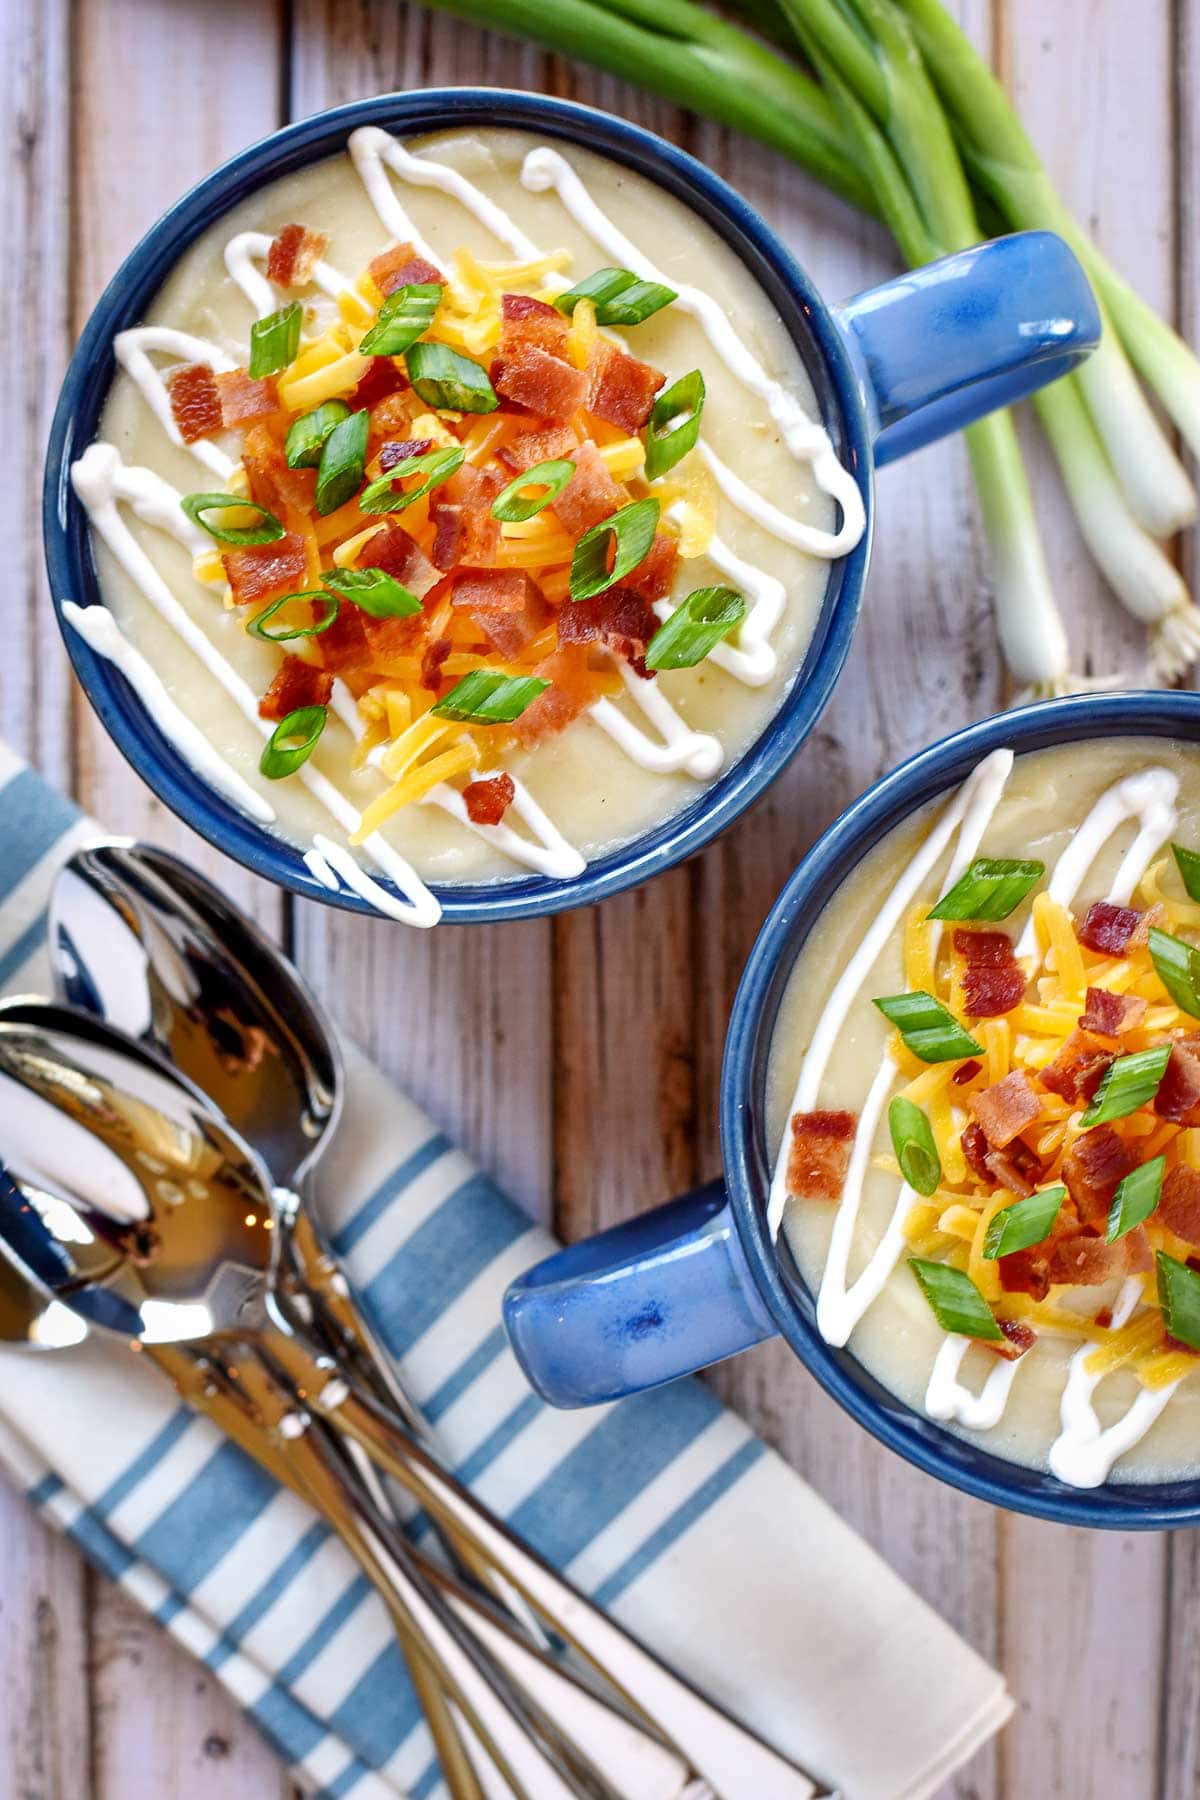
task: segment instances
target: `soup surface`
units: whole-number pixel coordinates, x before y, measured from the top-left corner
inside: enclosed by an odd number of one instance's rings
[[[764,292],[719,237],[684,205],[644,178],[579,148],[505,130],[449,134],[403,143],[372,129],[354,134],[347,152],[273,184],[219,220],[189,251],[157,297],[143,328],[123,334],[101,438],[75,467],[75,485],[92,518],[104,599],[117,622],[70,607],[71,622],[130,675],[163,728],[205,776],[254,816],[300,846],[321,881],[350,884],[389,913],[428,925],[439,910],[424,883],[484,883],[532,868],[563,877],[686,806],[757,738],[786,695],[812,635],[832,559],[852,546],[863,529],[860,497],[813,417],[814,399],[798,352]],[[584,692],[560,693],[562,620],[573,606],[576,529],[566,534],[551,510],[494,527],[487,563],[536,575],[533,644],[498,646],[458,604],[460,569],[436,549],[437,493],[388,516],[412,535],[433,585],[417,627],[439,606],[435,660],[376,657],[370,672],[336,663],[334,629],[273,644],[252,636],[227,545],[206,536],[208,525],[248,514],[182,515],[178,499],[198,491],[263,494],[240,431],[222,428],[185,443],[172,383],[182,368],[246,369],[252,324],[298,295],[304,315],[295,368],[277,374],[280,411],[265,423],[278,436],[320,398],[368,405],[366,371],[392,361],[404,401],[413,401],[402,357],[366,359],[356,350],[384,300],[367,267],[398,241],[432,264],[443,285],[428,340],[470,346],[481,369],[508,353],[506,293],[549,301],[604,266],[667,283],[677,298],[617,335],[576,309],[562,359],[589,370],[614,341],[668,384],[697,369],[705,384],[698,445],[648,483],[644,430],[576,412],[615,481],[618,504],[656,499],[670,582],[639,594],[654,629],[695,590],[723,585],[745,602],[743,620],[692,667],[644,668],[645,643],[601,630],[571,652]],[[320,741],[298,773],[270,780],[259,770],[264,738],[278,720],[257,714],[285,654],[336,676]],[[398,740],[470,670],[479,666],[550,681],[559,712],[530,711],[540,729],[468,721]],[[382,523],[352,499],[328,519],[284,517],[306,547],[306,573],[281,589],[314,590],[337,565],[370,567],[371,545],[355,546],[365,527]],[[486,417],[417,402],[392,434],[433,451],[459,443],[479,469],[494,457]],[[305,225],[321,259],[296,288],[268,281],[272,239],[296,221]],[[464,807],[465,788],[500,775],[501,816]],[[498,441],[540,421],[501,393]],[[265,629],[319,620],[315,605],[302,601]],[[380,473],[375,409],[363,483]],[[408,799],[381,819],[380,797],[400,789]],[[381,871],[401,891],[399,900],[373,878]],[[340,600],[343,627],[354,601]]]
[[[1190,897],[1170,846],[1200,849],[1200,749],[1162,739],[1111,739],[1020,755],[996,751],[959,791],[905,821],[872,850],[827,905],[800,953],[779,1014],[769,1067],[769,1129],[780,1148],[770,1212],[818,1300],[818,1326],[906,1402],[995,1453],[1082,1486],[1194,1476],[1200,1468],[1200,1276],[1190,1264],[1200,1250],[1200,1000],[1189,946],[1200,937],[1200,906]],[[931,1000],[904,1038],[873,1002],[917,993]],[[941,896],[953,893],[943,922],[927,917]]]

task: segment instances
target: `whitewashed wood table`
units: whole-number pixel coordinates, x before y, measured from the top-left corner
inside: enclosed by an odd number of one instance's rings
[[[656,1202],[717,1170],[716,1093],[724,1022],[742,961],[776,889],[820,828],[870,780],[924,742],[998,707],[1004,698],[980,534],[960,443],[936,447],[884,475],[876,556],[858,639],[835,701],[791,770],[762,805],[701,858],[636,893],[557,921],[420,934],[284,899],[223,861],[166,815],[114,752],[72,683],[46,598],[37,526],[40,468],[48,421],[68,352],[104,282],[141,232],[186,187],[232,152],[291,117],[388,89],[477,81],[572,95],[641,121],[703,157],[761,208],[832,298],[881,278],[892,266],[884,237],[772,154],[591,72],[388,0],[4,0],[1,76],[5,130],[2,425],[4,586],[0,599],[0,732],[115,828],[154,835],[210,869],[285,941],[351,1033],[531,1208],[576,1236]],[[1089,1534],[1002,1515],[922,1477],[853,1427],[776,1343],[722,1367],[713,1383],[981,1651],[1004,1666],[1020,1706],[1014,1724],[947,1789],[961,1800],[1189,1800],[1200,1793],[1200,1536]],[[293,1790],[271,1754],[210,1678],[5,1491],[0,1498],[0,1800],[282,1800]],[[963,23],[994,56],[1068,200],[1147,295],[1194,338],[1200,306],[1200,0],[957,0]],[[1045,456],[1031,462],[1077,668],[1133,666],[1139,636],[1094,579]]]

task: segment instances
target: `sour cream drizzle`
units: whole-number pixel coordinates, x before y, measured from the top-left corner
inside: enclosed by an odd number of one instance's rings
[[[851,1007],[876,960],[957,829],[959,838],[939,894],[946,893],[976,854],[1012,772],[1013,752],[999,749],[979,764],[946,809],[899,877],[833,989],[812,1035],[787,1115],[815,1110],[828,1062]],[[882,1291],[906,1247],[902,1225],[916,1193],[904,1182],[885,1230],[853,1283],[847,1277],[869,1155],[897,1071],[886,1051],[862,1104],[841,1201],[836,1212],[817,1304],[817,1326],[828,1343],[841,1346]],[[1104,844],[1122,824],[1136,818],[1139,827],[1106,896],[1112,904],[1126,904],[1145,869],[1175,828],[1178,777],[1165,768],[1151,768],[1122,779],[1097,799],[1052,870],[1047,892],[1062,905],[1070,904]],[[1084,1366],[1096,1345],[1089,1340],[1071,1358],[1062,1400],[1060,1433],[1049,1453],[1049,1468],[1059,1479],[1081,1488],[1102,1484],[1118,1457],[1139,1442],[1163,1410],[1179,1381],[1159,1390],[1142,1389],[1120,1419],[1102,1430],[1091,1399],[1102,1377]],[[984,1432],[1000,1423],[1022,1359],[998,1361],[976,1393],[959,1376],[972,1340],[948,1333],[934,1360],[925,1395],[925,1409],[930,1416]],[[790,1132],[784,1132],[768,1203],[768,1229],[777,1237],[786,1206]],[[1126,1322],[1141,1300],[1141,1284],[1131,1277],[1113,1308],[1112,1329]],[[1037,968],[1040,952],[1031,926],[1016,947]]]

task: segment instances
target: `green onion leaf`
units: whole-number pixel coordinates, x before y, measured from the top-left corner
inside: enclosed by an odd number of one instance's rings
[[[640,280],[632,271],[608,267],[597,271],[558,297],[553,304],[564,313],[573,314],[577,302],[586,297],[595,305],[597,323],[606,326],[626,326],[640,323],[673,302],[678,297],[676,292],[663,284]]]
[[[275,780],[290,776],[308,760],[321,736],[327,722],[328,708],[322,705],[297,709],[280,721],[264,748],[260,762],[260,771],[267,778]]]
[[[1167,1043],[1143,1051],[1117,1058],[1108,1068],[1081,1122],[1087,1128],[1127,1116],[1152,1100],[1158,1089],[1171,1052],[1171,1045]]]
[[[386,297],[380,308],[376,323],[365,335],[358,345],[359,353],[366,355],[398,356],[408,350],[430,327],[442,297],[442,286],[437,283],[406,284]]]
[[[296,418],[289,429],[285,444],[286,461],[291,468],[318,467],[325,442],[337,426],[349,416],[349,406],[343,401],[334,399],[324,403],[313,411]]]
[[[648,668],[656,670],[690,668],[700,663],[718,643],[742,622],[747,610],[744,598],[730,587],[719,585],[693,590],[652,637],[645,658]]]
[[[465,454],[461,447],[447,446],[417,455],[409,456],[372,482],[359,497],[359,508],[363,513],[376,514],[401,511],[445,481],[463,465]],[[401,489],[396,484],[398,480],[423,473],[427,478],[415,488]]]
[[[483,724],[512,723],[550,684],[547,680],[535,677],[515,677],[478,668],[464,676],[451,691],[430,709],[434,715],[454,720]]]
[[[875,997],[873,1003],[900,1032],[905,1045],[918,1058],[929,1063],[956,1060],[982,1052],[982,1047],[940,1002],[926,992],[919,991],[887,997]]]
[[[698,368],[683,376],[657,397],[650,413],[645,432],[645,480],[651,481],[666,473],[694,447],[698,439],[706,391],[703,377]]]
[[[316,505],[318,513],[325,516],[335,511],[353,496],[363,482],[369,425],[369,412],[364,408],[353,413],[337,424],[325,443],[321,456],[316,487]]]
[[[416,393],[431,407],[477,414],[491,413],[499,406],[499,400],[483,367],[446,345],[435,342],[416,342],[407,352],[406,363],[409,378]]]
[[[1165,1171],[1165,1156],[1159,1155],[1131,1171],[1119,1184],[1115,1192],[1107,1224],[1106,1238],[1109,1243],[1115,1242],[1148,1218],[1158,1205]]]
[[[1165,1327],[1171,1337],[1193,1349],[1200,1350],[1200,1274],[1178,1260],[1159,1250],[1156,1256],[1158,1294]]]
[[[888,1120],[892,1144],[904,1178],[915,1191],[926,1196],[931,1195],[937,1188],[941,1178],[941,1164],[928,1118],[923,1110],[910,1100],[898,1095],[890,1102]]]
[[[1042,1242],[1052,1230],[1066,1195],[1066,1186],[1056,1185],[1034,1193],[1000,1209],[992,1218],[986,1230],[982,1254],[987,1259],[994,1260]]]
[[[586,599],[618,583],[644,560],[652,545],[659,521],[660,503],[653,497],[629,503],[585,533],[576,543],[570,571],[569,590],[572,601]],[[608,564],[610,539],[615,546],[615,556],[611,569]]]
[[[953,921],[963,920],[997,922],[1007,919],[1045,873],[1042,861],[987,858],[976,859],[927,916],[932,920]]]
[[[321,574],[326,586],[374,618],[405,617],[414,615],[422,610],[422,600],[379,567],[333,569]]]
[[[295,358],[299,347],[302,316],[300,301],[294,301],[252,324],[250,334],[249,376],[256,380],[278,372],[290,365]]]
[[[1152,926],[1148,934],[1150,955],[1156,973],[1176,1005],[1190,1016],[1200,1018],[1200,953],[1194,945]]]
[[[340,601],[336,594],[329,594],[323,589],[286,594],[277,598],[247,622],[246,632],[266,642],[280,643],[321,634],[333,624],[340,610]],[[284,607],[297,600],[320,602],[324,611],[316,623],[271,631],[267,629],[269,621]]]
[[[555,501],[571,481],[576,467],[574,461],[567,459],[553,459],[537,464],[518,476],[504,488],[493,503],[491,509],[493,517],[504,522],[522,522],[532,518]],[[539,486],[545,490],[533,496],[526,495],[524,489]]]
[[[1178,844],[1172,843],[1171,848],[1188,895],[1192,900],[1200,901],[1200,853],[1189,850]]]
[[[1003,1340],[1003,1334],[982,1293],[968,1275],[949,1264],[911,1257],[908,1264],[940,1326],[949,1333],[987,1341]]]
[[[219,542],[239,547],[269,543],[284,537],[284,526],[277,517],[264,506],[251,499],[226,493],[189,494],[181,498],[181,506],[187,516]],[[204,514],[210,511],[228,511],[238,508],[247,508],[257,513],[262,521],[258,525],[233,528],[211,524]]]

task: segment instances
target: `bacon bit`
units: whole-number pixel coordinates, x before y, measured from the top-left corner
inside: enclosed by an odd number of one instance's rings
[[[501,297],[501,334],[498,352],[503,359],[524,346],[531,346],[559,358],[565,358],[569,326],[566,317],[554,307],[531,296],[505,293]]]
[[[640,676],[648,676],[644,659],[647,646],[659,627],[659,620],[647,601],[640,594],[619,585],[589,599],[564,605],[558,612],[558,640],[561,645],[599,641],[615,654],[624,657]]]
[[[849,1111],[818,1110],[810,1112],[797,1112],[791,1119],[792,1141],[789,1154],[787,1177],[788,1192],[793,1196],[835,1202],[841,1198],[857,1125],[857,1115]]]
[[[1163,928],[1167,922],[1166,907],[1156,902],[1147,910],[1140,914],[1139,921],[1129,940],[1131,947],[1144,947],[1148,944],[1149,932],[1152,928]]]
[[[372,413],[372,431],[375,427],[375,410],[382,401],[401,391],[407,390],[409,386],[406,375],[393,359],[385,356],[375,356],[371,360],[368,370],[346,401],[352,411],[368,408]]]
[[[968,1015],[974,1017],[996,1017],[1011,1011],[1023,998],[1028,981],[1015,959],[1011,941],[1005,932],[956,929],[953,934],[953,949],[967,961],[962,982]]]
[[[551,683],[514,722],[512,730],[524,747],[530,748],[565,729],[597,697],[594,681],[588,669],[586,651],[582,646],[569,645],[559,649],[536,665],[529,673]]]
[[[308,663],[293,654],[285,652],[281,663],[259,706],[259,714],[264,719],[279,722],[293,711],[304,707],[328,705],[332,693],[333,677],[326,670]]]
[[[1134,909],[1114,905],[1107,902],[1098,902],[1091,905],[1077,933],[1078,940],[1096,953],[1111,956],[1121,956],[1126,952],[1133,934],[1139,925],[1142,915]]]
[[[165,379],[172,415],[184,443],[191,444],[222,428],[222,407],[212,368],[203,364],[190,364],[174,368]]]
[[[515,785],[511,776],[506,771],[495,776],[472,782],[463,789],[463,796],[468,816],[472,823],[479,825],[498,825],[515,797]]]
[[[587,368],[587,410],[592,414],[630,433],[638,432],[645,424],[657,394],[667,378],[657,369],[628,355],[607,339],[599,338],[592,349]]]
[[[1028,1294],[1038,1302],[1046,1298],[1050,1284],[1048,1262],[1044,1244],[1008,1254],[998,1259],[996,1264],[1003,1292]]]
[[[1071,1235],[1065,1234],[1050,1241],[1046,1255],[1047,1272],[1051,1283],[1096,1286],[1132,1273],[1144,1272],[1154,1265],[1144,1228],[1139,1226],[1115,1243],[1109,1244],[1101,1237],[1087,1234]]]
[[[1122,1138],[1109,1125],[1100,1125],[1081,1134],[1073,1143],[1063,1159],[1062,1177],[1082,1222],[1090,1226],[1100,1226],[1106,1221],[1117,1186],[1135,1165],[1135,1160]]]
[[[1038,1072],[1038,1079],[1044,1088],[1071,1103],[1092,1098],[1114,1057],[1102,1041],[1082,1030],[1076,1030],[1071,1033],[1055,1061]]]
[[[1079,1018],[1080,1028],[1112,1038],[1118,1038],[1123,1032],[1137,1028],[1147,1009],[1148,1002],[1143,998],[1131,995],[1120,995],[1095,987],[1087,987],[1085,1012]]]
[[[1113,1317],[1111,1307],[1101,1307],[1094,1316],[1094,1323],[1103,1329],[1111,1328]]]
[[[359,669],[371,667],[372,655],[364,627],[368,616],[355,606],[343,604],[332,624],[312,641],[318,649],[324,666],[335,673],[345,675]]]
[[[1164,1181],[1158,1207],[1154,1216],[1191,1246],[1200,1247],[1200,1171],[1180,1163],[1168,1173]]]
[[[435,527],[435,540],[431,554],[434,565],[444,573],[459,564],[484,565],[491,561],[500,540],[500,525],[491,515],[491,505],[502,485],[494,473],[482,471],[466,463],[432,493],[428,514]]]
[[[444,285],[445,277],[436,267],[418,256],[414,246],[410,242],[392,246],[373,259],[369,265],[369,275],[384,298],[405,285],[421,285],[433,283]]]
[[[269,280],[285,287],[303,287],[310,281],[316,264],[320,260],[328,246],[328,236],[296,223],[289,223],[280,230],[272,241],[267,257],[266,272]]]
[[[423,455],[433,447],[433,440],[428,438],[410,438],[399,441],[387,441],[381,447],[378,453],[380,473],[386,472],[409,458]]]
[[[1004,1343],[999,1343],[994,1340],[984,1340],[987,1349],[1006,1360],[1015,1361],[1032,1348],[1036,1341],[1036,1333],[1026,1322],[1013,1319],[997,1318],[996,1322],[1004,1336]]]
[[[361,560],[361,567],[379,569],[399,582],[418,598],[424,599],[439,579],[439,573],[417,542],[398,521],[390,519],[364,545]]]
[[[1173,1043],[1165,1071],[1154,1099],[1154,1111],[1160,1117],[1188,1126],[1200,1124],[1200,1039],[1192,1037],[1177,1040]]]
[[[624,577],[624,585],[632,588],[650,602],[665,597],[670,589],[678,554],[676,538],[664,533],[656,533],[646,557]]]
[[[522,431],[497,449],[498,458],[515,474],[522,473],[542,462],[567,458],[579,461],[578,453],[584,448],[572,427],[561,425],[547,425],[543,423]]]
[[[979,1074],[983,1066],[981,1062],[975,1059],[967,1059],[954,1073],[951,1078],[954,1085],[965,1086]]]
[[[364,613],[362,617],[362,628],[370,660],[376,664],[385,663],[394,658],[414,656],[425,635],[427,621],[422,614],[377,619]]]
[[[505,658],[514,658],[546,627],[552,612],[539,586],[526,571],[464,568],[455,572],[452,599],[453,607],[464,609],[484,632],[500,655]]]
[[[223,427],[227,428],[240,427],[271,415],[279,410],[280,405],[276,384],[273,378],[253,379],[241,368],[215,376],[215,383],[220,402]]]
[[[1023,1199],[1034,1192],[1042,1172],[1042,1164],[1034,1152],[1018,1138],[1006,1149],[988,1151],[984,1159],[988,1172],[999,1184]]]
[[[991,1149],[1003,1149],[1022,1131],[1037,1120],[1041,1112],[1041,1104],[1023,1071],[1016,1070],[969,1099],[970,1109],[983,1130]]]
[[[304,539],[288,532],[282,538],[266,544],[246,546],[228,550],[221,556],[235,605],[242,605],[302,586],[307,571],[307,560]]]
[[[963,1130],[960,1141],[964,1156],[968,1164],[980,1179],[986,1181],[990,1173],[986,1160],[990,1149],[981,1125],[971,1121]]]
[[[490,377],[496,392],[510,402],[555,421],[568,419],[584,405],[587,386],[585,373],[534,345],[523,344],[491,364]]]
[[[953,949],[971,966],[1006,967],[1013,959],[1013,947],[1008,934],[999,930],[979,930],[956,928],[953,933]]]
[[[278,515],[288,511],[309,512],[314,508],[317,469],[289,468],[284,450],[266,425],[260,422],[251,425],[245,433],[242,460],[252,498]]]
[[[444,679],[440,672],[453,647],[452,640],[448,637],[440,637],[427,647],[422,659],[421,674],[421,686],[436,694],[440,694],[442,683]]]
[[[613,478],[604,460],[594,444],[588,441],[573,449],[570,454],[576,465],[574,475],[553,503],[551,509],[565,529],[573,535],[580,535],[617,510],[622,502],[624,491]]]

